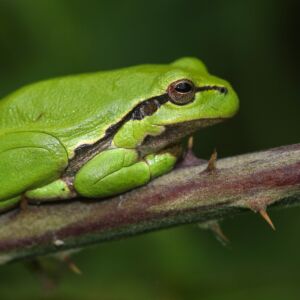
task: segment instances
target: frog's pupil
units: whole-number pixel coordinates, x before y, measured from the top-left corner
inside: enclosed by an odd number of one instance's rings
[[[175,88],[176,91],[182,93],[187,93],[191,91],[192,90],[192,86],[189,83],[185,82],[181,82],[177,84]]]

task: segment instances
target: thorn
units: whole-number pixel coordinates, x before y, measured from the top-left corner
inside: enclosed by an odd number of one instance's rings
[[[268,214],[265,209],[260,209],[262,210],[259,210],[260,215],[262,216],[265,221],[269,224],[274,231],[276,230],[274,225]]]
[[[182,161],[181,161],[177,164],[177,168],[192,166],[205,164],[208,162],[205,160],[197,158],[193,152],[194,139],[193,136],[190,136],[188,140],[187,146],[187,150],[183,157]]]
[[[41,259],[35,259],[27,262],[26,265],[29,269],[31,271],[36,274],[38,278],[41,282],[42,287],[48,292],[52,291],[57,285],[56,278],[55,274],[51,272],[47,265],[43,264]]]
[[[230,241],[226,235],[224,233],[218,222],[213,222],[215,223],[212,223],[210,228],[213,233],[218,240],[224,245],[228,245],[230,242]]]
[[[199,227],[203,229],[209,229],[214,235],[219,242],[221,242],[222,245],[227,246],[230,242],[229,238],[225,235],[218,222],[219,221],[213,220],[211,221],[207,221],[209,222],[199,224]]]
[[[194,140],[193,136],[190,136],[188,140],[188,150],[191,151],[193,147],[194,141]]]
[[[67,265],[70,270],[74,273],[78,275],[81,275],[82,273],[78,266],[75,263],[70,257],[66,255],[66,256],[63,257],[63,259]]]
[[[216,149],[214,149],[208,162],[207,168],[206,170],[210,172],[212,172],[216,170],[217,153]]]

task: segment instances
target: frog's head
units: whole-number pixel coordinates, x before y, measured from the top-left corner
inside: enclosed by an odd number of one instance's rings
[[[226,119],[232,117],[237,112],[239,105],[238,97],[229,83],[221,79],[209,74],[204,64],[199,59],[193,58],[184,58],[174,61],[170,66],[170,70],[161,75],[155,83],[155,88],[161,91],[164,90],[165,92],[159,100],[161,105],[157,111],[152,116],[152,121],[158,125],[165,125],[178,124],[182,122],[190,122],[202,120],[210,121]]]
[[[130,131],[133,127],[136,135],[142,135],[147,138],[143,140],[142,145],[152,148],[161,148],[172,142],[192,133],[199,128],[205,127],[214,124],[231,117],[237,112],[239,105],[238,97],[229,83],[208,73],[204,64],[199,60],[195,58],[182,58],[162,68],[160,73],[154,80],[149,94],[155,95],[144,101],[135,109],[131,118]],[[160,134],[146,131],[156,126],[163,129]]]

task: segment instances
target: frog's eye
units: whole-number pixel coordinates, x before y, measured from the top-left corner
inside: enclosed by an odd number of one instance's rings
[[[184,105],[191,102],[194,98],[195,94],[195,86],[192,81],[191,81],[187,79],[182,79],[174,82],[170,84],[167,90],[169,96],[172,102],[178,105]]]

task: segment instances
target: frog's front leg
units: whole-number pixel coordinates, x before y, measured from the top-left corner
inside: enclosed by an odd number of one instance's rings
[[[74,185],[75,188],[78,193],[83,196],[93,198],[99,198],[111,196],[122,193],[147,183],[153,178],[161,175],[171,170],[176,162],[178,151],[165,151],[158,154],[151,154],[140,160],[137,150],[120,148],[105,151],[97,155],[85,165],[82,168],[75,176]]]

